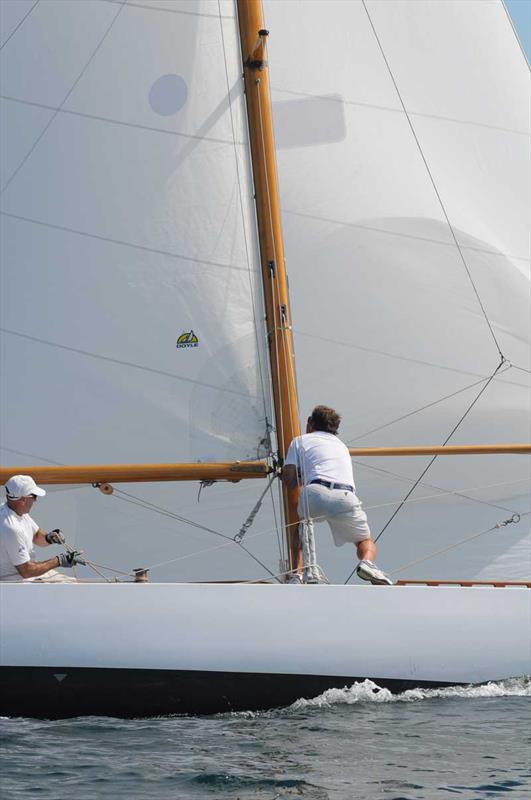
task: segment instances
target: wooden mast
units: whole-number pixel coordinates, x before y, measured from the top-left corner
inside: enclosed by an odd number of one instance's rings
[[[238,0],[238,12],[249,130],[255,192],[262,274],[264,290],[278,450],[282,461],[292,439],[300,433],[288,289],[284,260],[270,96],[265,44],[268,34],[264,27],[262,0]],[[284,487],[284,506],[289,564],[289,570],[295,569],[298,562],[298,519],[296,509],[298,490],[288,490]]]

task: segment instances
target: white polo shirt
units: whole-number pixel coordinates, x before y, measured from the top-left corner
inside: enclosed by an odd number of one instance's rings
[[[336,435],[321,431],[315,431],[295,438],[290,445],[285,461],[285,465],[294,465],[298,467],[302,484],[306,485],[316,478],[333,482],[351,485],[355,489],[351,458],[347,447]]]
[[[24,580],[15,567],[35,559],[35,551],[33,541],[33,537],[39,527],[31,517],[27,514],[20,516],[5,503],[0,506],[0,581]]]

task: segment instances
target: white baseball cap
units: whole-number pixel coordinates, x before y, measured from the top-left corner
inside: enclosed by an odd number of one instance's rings
[[[42,497],[46,495],[46,491],[40,487],[38,487],[33,479],[27,475],[15,475],[6,482],[5,487],[7,494],[10,498],[16,499],[28,496],[32,494]]]

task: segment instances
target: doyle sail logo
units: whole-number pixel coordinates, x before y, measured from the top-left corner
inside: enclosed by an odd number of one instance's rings
[[[178,338],[176,344],[177,348],[199,347],[199,341],[193,330],[190,331],[182,333]]]

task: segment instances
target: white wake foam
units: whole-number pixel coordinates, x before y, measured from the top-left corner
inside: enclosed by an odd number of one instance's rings
[[[370,679],[342,689],[331,689],[312,699],[300,699],[289,707],[293,710],[299,710],[311,708],[323,708],[341,704],[352,704],[368,702],[377,703],[413,702],[438,698],[465,698],[522,697],[531,696],[531,677],[526,676],[474,686],[466,685],[435,689],[427,689],[415,688],[399,694],[393,694],[388,690],[380,687]]]

